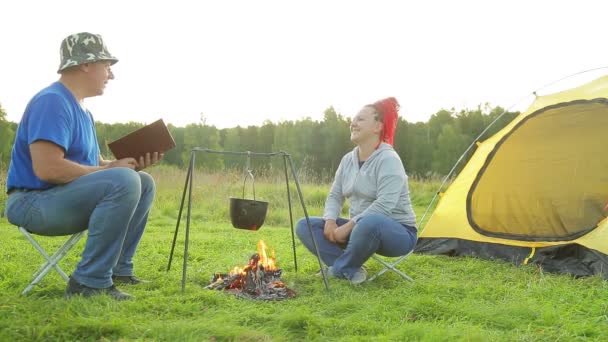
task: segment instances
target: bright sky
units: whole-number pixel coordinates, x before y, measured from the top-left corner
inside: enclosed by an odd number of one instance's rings
[[[481,102],[508,107],[517,103],[522,111],[520,100],[541,86],[571,74],[608,65],[608,47],[606,35],[607,1],[512,0],[506,1],[457,1],[315,0],[297,1],[281,0],[171,1],[107,0],[96,2],[57,0],[21,0],[0,2],[0,102],[11,121],[19,121],[27,102],[38,90],[56,80],[60,41],[69,34],[84,31],[102,34],[110,52],[121,60],[113,68],[116,79],[109,83],[103,96],[89,99],[85,103],[98,121],[110,123],[131,121],[150,122],[160,118],[179,126],[198,122],[202,112],[209,123],[220,128],[261,124],[265,120],[295,120],[307,117],[320,119],[324,110],[332,105],[341,115],[352,116],[363,105],[388,96],[395,96],[402,105],[401,115],[411,122],[425,121],[441,108],[476,108]],[[584,76],[606,74],[608,68]]]

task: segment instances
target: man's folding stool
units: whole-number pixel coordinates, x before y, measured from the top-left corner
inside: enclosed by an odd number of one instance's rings
[[[60,276],[68,283],[69,278],[58,265],[58,263],[82,237],[85,231],[78,232],[70,236],[51,257],[46,252],[27,230],[19,226],[19,230],[47,261],[34,273],[31,283],[23,290],[22,295],[27,294],[34,286],[38,284],[41,280],[51,269],[55,269]]]
[[[415,281],[411,277],[407,275],[395,267],[399,263],[405,259],[413,253],[413,250],[407,254],[400,257],[396,260],[390,263],[379,257],[378,255],[374,254],[372,258],[385,266],[383,269],[368,279],[370,282],[374,280],[381,275],[390,270],[395,272],[403,278],[411,282]]]

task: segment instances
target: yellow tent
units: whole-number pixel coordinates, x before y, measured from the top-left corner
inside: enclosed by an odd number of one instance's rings
[[[508,125],[486,141],[479,143],[475,152],[467,164],[439,200],[437,206],[421,234],[416,249],[416,253],[503,259],[516,263],[536,263],[548,271],[573,274],[579,276],[598,274],[608,277],[608,222],[604,208],[608,200],[608,142],[608,75],[576,88],[537,98],[527,111],[520,114]]]

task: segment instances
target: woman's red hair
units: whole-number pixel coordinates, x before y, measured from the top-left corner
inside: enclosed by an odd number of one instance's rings
[[[394,140],[394,136],[397,124],[398,116],[399,104],[394,97],[390,97],[377,101],[371,105],[379,114],[379,119],[383,124],[383,128],[380,134],[380,141],[393,145]]]

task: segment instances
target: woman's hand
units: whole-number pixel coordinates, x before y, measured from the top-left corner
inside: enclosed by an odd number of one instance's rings
[[[348,222],[341,226],[337,228],[333,231],[333,240],[330,241],[337,243],[342,244],[343,244],[347,242],[350,235],[353,229],[355,224],[354,221],[348,221]]]
[[[323,233],[325,238],[332,242],[336,242],[334,239],[334,232],[338,227],[335,220],[326,220],[325,222],[324,231]]]

